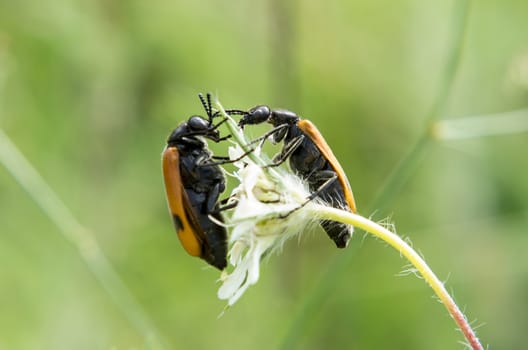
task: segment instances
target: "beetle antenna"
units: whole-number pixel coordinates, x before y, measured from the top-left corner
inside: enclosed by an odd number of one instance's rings
[[[232,109],[230,110],[226,110],[225,112],[230,115],[244,115],[248,113],[247,111],[241,110]]]
[[[199,93],[198,95],[202,104],[203,108],[204,108],[209,119],[210,124],[212,121],[212,119],[210,107],[210,103],[209,104],[206,101],[202,93]],[[207,94],[208,100],[210,102],[210,98],[210,94]]]
[[[212,112],[212,108],[211,97],[212,99],[211,93],[207,93],[208,112],[208,116],[211,118],[211,122],[213,117]]]

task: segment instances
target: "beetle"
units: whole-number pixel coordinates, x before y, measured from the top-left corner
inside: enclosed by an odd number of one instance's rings
[[[356,205],[351,187],[342,167],[324,138],[313,123],[306,119],[302,118],[292,111],[281,109],[271,109],[263,104],[246,111],[235,111],[231,113],[243,115],[238,124],[241,128],[249,124],[260,124],[266,122],[275,126],[271,133],[272,142],[277,143],[284,141],[284,146],[273,165],[278,165],[288,159],[291,169],[308,182],[312,195],[309,200],[317,197],[334,207],[357,213]],[[333,221],[323,220],[319,223],[339,248],[345,248],[352,234],[352,229],[347,225]]]
[[[225,189],[225,176],[220,166],[221,162],[213,162],[214,157],[207,147],[205,139],[219,142],[229,137],[221,137],[217,129],[226,119],[214,125],[213,120],[216,115],[212,111],[210,94],[207,94],[207,103],[200,93],[199,95],[201,102],[206,112],[208,119],[194,115],[174,129],[168,138],[162,157],[163,174],[168,205],[180,242],[186,251],[192,256],[196,256],[201,258],[211,265],[221,270],[227,266],[227,236],[225,227],[219,224],[223,221],[220,214],[218,198]]]

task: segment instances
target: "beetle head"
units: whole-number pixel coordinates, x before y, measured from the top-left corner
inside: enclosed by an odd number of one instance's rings
[[[246,112],[239,122],[239,126],[242,128],[247,124],[259,124],[268,121],[271,114],[271,111],[269,107],[264,105],[260,105],[253,108]]]

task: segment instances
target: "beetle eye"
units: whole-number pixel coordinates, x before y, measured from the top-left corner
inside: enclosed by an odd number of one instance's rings
[[[205,130],[209,128],[210,126],[209,122],[203,118],[199,116],[193,116],[191,117],[190,117],[187,123],[190,129],[195,130]]]

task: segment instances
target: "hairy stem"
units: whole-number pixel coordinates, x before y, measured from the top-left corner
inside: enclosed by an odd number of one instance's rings
[[[430,125],[441,116],[444,111],[451,89],[454,83],[459,64],[463,51],[465,34],[470,10],[471,0],[457,0],[454,7],[450,25],[451,31],[449,39],[449,49],[446,63],[440,84],[430,110],[425,117],[424,131],[417,141],[386,180],[370,205],[366,212],[375,212],[379,215],[383,215],[393,199],[398,195],[416,169],[432,143],[431,140]],[[294,319],[282,342],[282,349],[291,349],[305,330],[306,324],[311,318],[306,315],[313,315],[318,305],[322,304],[325,299],[325,290],[335,283],[339,276],[344,273],[353,255],[349,252],[336,258],[326,274],[317,285],[315,289],[308,294],[300,310]]]
[[[445,288],[443,284],[420,256],[404,241],[399,236],[376,223],[359,215],[345,211],[322,205],[319,205],[314,208],[314,213],[320,217],[352,225],[365,231],[383,240],[394,248],[412,264],[431,287],[436,295],[444,305],[459,327],[471,348],[475,350],[483,350],[483,348],[467,320],[461,311]]]

